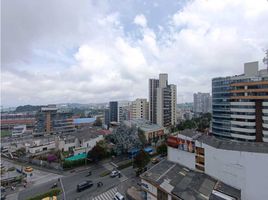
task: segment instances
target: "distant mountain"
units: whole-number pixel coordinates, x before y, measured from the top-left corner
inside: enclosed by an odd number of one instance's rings
[[[22,106],[18,106],[15,110],[15,112],[32,112],[37,111],[41,109],[42,105],[35,106],[31,105],[26,105]]]

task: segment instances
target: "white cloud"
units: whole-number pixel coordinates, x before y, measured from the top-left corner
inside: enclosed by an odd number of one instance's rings
[[[134,23],[140,26],[145,27],[147,26],[147,21],[146,17],[142,14],[137,15],[134,19]]]
[[[103,11],[97,12],[88,17],[86,12],[83,12],[82,19],[78,18],[77,23],[73,22],[79,31],[72,35],[72,28],[64,28],[64,31],[54,35],[67,36],[63,34],[68,31],[67,43],[63,42],[61,37],[56,37],[51,40],[52,36],[48,34],[47,38],[42,35],[37,41],[52,41],[55,46],[62,44],[68,45],[72,43],[77,44],[77,49],[68,56],[73,58],[73,64],[60,69],[49,67],[34,69],[35,64],[31,56],[26,56],[31,68],[20,69],[18,62],[4,67],[2,73],[2,100],[5,105],[12,105],[32,103],[39,104],[67,102],[79,102],[84,103],[114,100],[131,99],[148,96],[148,78],[157,77],[159,72],[168,72],[170,83],[178,84],[178,100],[191,101],[193,91],[210,92],[211,78],[215,77],[243,73],[243,63],[248,61],[261,60],[264,55],[262,49],[268,48],[268,27],[264,25],[268,20],[268,2],[264,0],[256,2],[240,0],[234,1],[229,0],[225,1],[218,0],[210,1],[190,1],[183,9],[175,13],[169,13],[172,17],[164,24],[157,25],[157,30],[151,29],[147,26],[147,20],[143,14],[136,15],[134,22],[138,27],[130,32],[125,30],[127,25],[122,23],[120,12],[110,12],[106,13],[106,9],[90,8]],[[39,58],[47,51],[51,53],[47,55],[54,55],[48,49],[39,47]],[[37,45],[36,41],[31,41],[34,50]],[[62,41],[57,44],[57,39]],[[53,62],[57,61],[55,56]]]

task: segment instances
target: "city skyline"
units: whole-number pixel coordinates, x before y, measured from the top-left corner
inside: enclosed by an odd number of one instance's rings
[[[264,51],[268,46],[268,28],[263,23],[268,20],[268,4],[266,0],[256,2],[250,1],[171,1],[157,1],[151,4],[143,1],[133,2],[118,2],[113,4],[107,1],[98,2],[82,1],[78,4],[64,1],[46,1],[45,3],[29,1],[22,6],[20,1],[3,1],[2,23],[3,27],[2,44],[2,81],[1,105],[5,107],[29,104],[38,105],[54,103],[100,103],[112,100],[133,100],[137,98],[148,98],[148,91],[147,82],[149,78],[156,77],[160,73],[168,73],[171,82],[177,85],[178,103],[192,101],[192,95],[196,92],[211,92],[211,78],[243,73],[243,63],[253,61],[259,61],[261,70],[266,67],[262,62]]]

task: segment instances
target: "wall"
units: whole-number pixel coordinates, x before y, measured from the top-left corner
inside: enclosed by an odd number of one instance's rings
[[[55,148],[55,142],[52,142],[52,143],[45,145],[33,147],[29,147],[28,150],[29,152],[33,154],[44,151],[44,150],[42,149],[47,148],[46,150],[56,149]]]
[[[195,170],[195,153],[191,153],[186,151],[180,150],[176,148],[170,147],[168,145],[168,160],[172,161],[173,162],[178,163],[187,167]]]
[[[156,195],[157,197],[157,188],[148,182],[143,179],[141,179],[141,183],[144,184],[146,184],[148,187],[149,188],[143,187],[144,189],[150,191],[148,192],[147,193],[147,200],[157,200]],[[152,193],[153,195],[149,194]],[[156,196],[153,196],[154,194]]]
[[[205,148],[205,173],[213,177],[222,181],[227,184],[239,189],[241,189],[241,195],[242,199],[247,200],[252,200],[250,199],[259,200],[266,199],[268,195],[268,189],[267,191],[268,181],[268,154],[247,152],[234,151],[219,149],[203,144],[202,147]]]
[[[83,141],[82,145],[80,146],[85,147],[87,148],[87,152],[91,150],[96,144],[98,142],[104,139],[103,136],[104,135],[101,135],[95,138],[93,138],[87,141]]]

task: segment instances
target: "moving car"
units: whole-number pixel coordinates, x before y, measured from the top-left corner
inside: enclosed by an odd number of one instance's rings
[[[77,185],[77,192],[80,192],[93,186],[93,182],[89,180],[90,181],[85,181]]]
[[[32,172],[33,170],[33,168],[29,166],[28,166],[23,170],[26,172]]]
[[[123,195],[121,193],[117,192],[114,197],[114,200],[124,200],[125,199]]]
[[[152,161],[153,164],[155,164],[159,162],[159,159],[157,158],[153,158]]]
[[[119,176],[120,172],[116,170],[115,170],[111,172],[110,177],[113,177],[111,178],[118,176]]]

